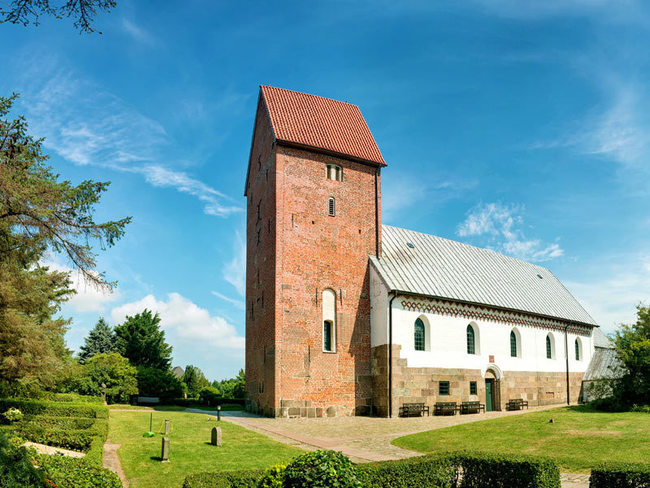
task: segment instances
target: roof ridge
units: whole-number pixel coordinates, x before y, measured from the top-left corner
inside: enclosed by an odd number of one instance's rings
[[[359,108],[358,105],[350,103],[347,101],[343,101],[332,98],[314,94],[313,93],[303,92],[275,86],[269,85],[259,85],[260,88],[269,88],[283,91],[301,95],[305,95],[322,99],[339,103],[346,104],[350,106]]]

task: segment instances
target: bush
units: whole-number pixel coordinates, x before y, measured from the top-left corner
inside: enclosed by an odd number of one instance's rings
[[[46,395],[46,398],[52,401],[59,402],[86,403],[102,405],[104,404],[104,399],[100,396],[96,396],[82,395],[74,393],[51,393]]]
[[[222,399],[220,391],[216,388],[212,387],[207,387],[200,390],[199,394],[200,400],[208,406],[212,405],[213,406],[217,405],[220,400]]]
[[[546,459],[521,456],[505,456],[477,453],[459,453],[450,458],[461,469],[463,474],[459,484],[459,488],[560,488],[560,475],[558,467],[553,461]]]
[[[16,422],[22,420],[24,417],[23,413],[18,409],[12,407],[2,414],[3,417],[6,421],[8,423]]]
[[[35,425],[46,428],[70,429],[74,430],[83,429],[88,429],[95,426],[100,426],[107,423],[104,419],[68,417],[46,417],[29,415],[23,421],[31,425]]]
[[[650,465],[616,464],[612,463],[599,466],[592,470],[590,480],[590,488],[650,488]]]
[[[307,453],[297,457],[286,467],[284,487],[289,488],[358,488],[362,486],[352,462],[340,452],[321,450]]]
[[[266,469],[263,475],[259,480],[257,484],[257,488],[283,488],[284,486],[285,472],[286,466],[282,465],[277,465]]]
[[[431,455],[398,460],[361,464],[356,466],[357,472],[362,481],[364,487],[372,488],[376,487],[385,488],[452,488],[456,473],[456,469],[451,460],[440,456]]]
[[[42,475],[34,467],[25,448],[12,445],[8,440],[4,434],[0,432],[0,488],[9,488],[44,487]]]
[[[204,473],[192,474],[186,477],[183,484],[183,488],[257,488],[259,479],[263,476],[264,472],[257,470],[251,470],[249,471],[239,471],[215,473]]]
[[[55,455],[50,456],[44,455],[38,457],[38,462],[42,469],[45,478],[52,482],[59,488],[122,488],[122,484],[118,476],[110,470],[88,463],[85,459],[79,459]]]
[[[54,428],[50,429],[44,428],[37,425],[24,424],[12,430],[21,437],[33,442],[72,450],[85,452],[90,449],[93,438],[97,436],[97,434],[88,430],[62,430]]]
[[[12,407],[20,409],[24,415],[35,415],[55,417],[78,417],[107,419],[109,410],[104,406],[90,404],[72,403],[59,403],[43,400],[23,400],[10,398],[8,399],[0,399],[0,412]]]

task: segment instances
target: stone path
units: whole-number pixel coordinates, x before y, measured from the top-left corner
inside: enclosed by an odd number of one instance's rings
[[[69,450],[57,447],[50,446],[31,442],[27,441],[22,445],[26,447],[31,447],[35,449],[40,454],[44,454],[53,455],[58,454],[70,457],[79,458],[83,458],[85,455],[85,453]]]
[[[124,473],[117,451],[122,444],[112,444],[109,438],[104,445],[104,448],[102,462],[103,466],[109,469],[118,475],[122,483],[123,487],[128,488],[129,486],[129,482]]]

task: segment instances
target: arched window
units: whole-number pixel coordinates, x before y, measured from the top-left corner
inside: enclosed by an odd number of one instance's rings
[[[470,354],[476,354],[475,333],[474,329],[471,324],[469,325],[468,325],[466,330],[467,342],[467,353]]]
[[[575,341],[575,358],[577,361],[581,360],[581,344],[579,338],[576,338]]]
[[[415,320],[414,329],[414,347],[416,351],[425,351],[426,337],[425,326],[422,320],[419,318]]]
[[[339,166],[331,164],[327,164],[327,178],[331,180],[340,181],[342,181],[342,168]]]
[[[546,356],[549,360],[554,358],[554,341],[552,335],[549,333],[546,337]]]
[[[334,291],[330,289],[325,289],[322,293],[322,312],[323,328],[322,332],[323,348],[323,352],[336,352],[336,295]]]
[[[511,357],[517,357],[517,337],[513,329],[510,334],[510,353]]]

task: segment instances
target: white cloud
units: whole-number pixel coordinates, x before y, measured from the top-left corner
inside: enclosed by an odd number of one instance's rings
[[[51,270],[69,273],[72,284],[72,288],[77,292],[65,303],[78,312],[101,312],[106,310],[107,305],[120,299],[122,294],[116,289],[111,292],[87,282],[80,273],[58,262],[55,257],[51,257],[41,263],[41,265],[46,266]]]
[[[239,232],[236,231],[233,248],[233,257],[231,261],[227,263],[223,270],[223,278],[232,285],[242,297],[245,295],[245,283],[246,261],[246,246],[244,240]]]
[[[562,256],[564,252],[557,243],[545,244],[536,239],[526,239],[520,227],[524,223],[521,214],[524,208],[514,205],[505,205],[498,203],[490,203],[488,204],[480,204],[469,211],[465,220],[458,226],[457,234],[462,237],[483,236],[487,237],[487,245],[499,251],[517,258],[534,262],[542,262]]]
[[[125,18],[122,18],[121,26],[124,31],[131,37],[135,40],[141,43],[146,44],[151,46],[157,44],[158,40],[146,30],[134,22],[129,20]]]
[[[234,326],[221,317],[211,315],[208,310],[200,307],[188,299],[177,293],[169,293],[166,300],[159,300],[151,293],[140,300],[122,305],[113,309],[111,313],[111,318],[114,324],[122,323],[126,316],[131,316],[141,312],[146,309],[159,313],[161,320],[161,327],[166,333],[171,344],[175,346],[179,342],[188,343],[195,347],[206,347],[215,352],[225,352],[232,356],[239,358],[243,356],[244,350],[244,338],[239,336]]]
[[[236,306],[241,309],[244,309],[244,305],[243,301],[235,299],[232,298],[220,293],[216,291],[211,291],[212,294],[218,298],[230,303]]]

